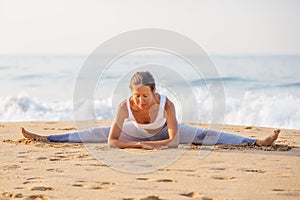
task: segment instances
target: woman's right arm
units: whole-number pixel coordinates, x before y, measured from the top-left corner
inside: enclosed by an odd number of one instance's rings
[[[142,143],[138,142],[128,141],[124,140],[120,140],[119,138],[122,132],[122,128],[125,120],[128,116],[128,113],[126,101],[124,101],[120,103],[120,104],[117,111],[116,116],[111,127],[108,139],[108,143],[109,147],[118,148],[143,148],[143,147]]]

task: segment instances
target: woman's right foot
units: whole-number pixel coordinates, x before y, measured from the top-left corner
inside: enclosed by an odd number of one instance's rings
[[[20,128],[22,129],[20,129],[23,136],[27,139],[38,140],[42,141],[46,141],[48,140],[46,136],[41,136],[30,132],[26,130],[22,127]]]
[[[261,147],[262,146],[271,146],[277,139],[281,130],[279,129],[275,129],[273,134],[269,136],[262,140],[258,140],[256,141],[256,145]]]

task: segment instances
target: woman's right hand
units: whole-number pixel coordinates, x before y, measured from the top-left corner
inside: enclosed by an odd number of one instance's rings
[[[141,149],[151,150],[155,149],[152,145],[144,143],[145,142],[138,142],[137,145],[138,143],[138,147],[139,145]]]

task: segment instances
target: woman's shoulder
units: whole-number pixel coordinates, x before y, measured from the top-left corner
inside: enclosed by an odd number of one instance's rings
[[[119,106],[119,110],[122,111],[128,112],[128,111],[127,107],[128,109],[127,104],[127,99],[124,99],[124,100],[120,102]]]
[[[123,107],[122,108],[127,106],[127,99],[122,100],[119,104],[119,107]]]
[[[167,97],[166,96],[165,110],[169,109],[173,107],[174,107],[174,105],[172,101]]]

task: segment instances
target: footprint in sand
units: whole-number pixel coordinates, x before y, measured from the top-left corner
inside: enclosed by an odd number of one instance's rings
[[[106,185],[115,185],[117,183],[105,181],[103,182],[96,182],[97,184]]]
[[[55,172],[61,173],[64,172],[64,171],[58,168],[54,169],[56,168],[48,168],[50,169],[46,169],[46,171]]]
[[[38,177],[33,177],[25,179],[29,181],[30,180],[41,179]]]
[[[162,182],[178,182],[176,180],[168,179],[157,179],[157,180],[146,177],[140,177],[136,179],[139,180],[151,181]]]
[[[48,159],[50,161],[66,161],[71,159],[66,156],[58,155],[54,156],[53,156]]]
[[[21,193],[15,193],[17,194],[13,194],[12,198],[22,198],[24,195]]]
[[[85,183],[87,181],[80,180],[75,182],[79,183]]]
[[[216,200],[218,199],[213,197],[209,197],[203,196],[205,197],[201,197],[200,200]]]
[[[10,197],[10,199],[13,195],[13,193],[8,192],[4,192],[0,194],[2,195],[0,196],[6,197]]]
[[[20,158],[28,158],[28,156],[24,156],[23,155],[19,156],[16,157]]]
[[[285,191],[287,190],[281,189],[272,189],[272,191]]]
[[[226,177],[216,176],[211,177],[214,179],[221,180],[231,180],[236,178],[234,177]]]
[[[35,160],[46,160],[48,158],[46,157],[39,157]]]
[[[89,156],[89,154],[85,153],[80,153],[75,155],[74,154],[73,158],[84,158]]]
[[[154,180],[146,177],[139,177],[141,178],[137,178],[137,180],[148,180],[146,181]]]
[[[73,130],[78,130],[74,127],[70,127],[66,128],[59,128],[56,130],[62,130],[66,131]]]
[[[79,187],[89,189],[99,190],[103,190],[110,189],[109,187],[103,185],[115,185],[115,183],[109,182],[102,182],[90,183],[83,181],[76,181],[76,183],[71,185],[74,187]]]
[[[180,195],[188,197],[196,198],[200,197],[200,194],[197,192],[191,192],[189,193],[184,193],[180,194]]]
[[[24,189],[24,187],[16,187],[13,189]]]
[[[22,198],[23,196],[23,194],[21,193],[14,193],[16,194],[8,192],[4,192],[0,194],[1,196],[0,197],[3,196],[1,197],[15,198]]]
[[[264,173],[267,171],[261,170],[252,169],[248,169],[244,171],[249,172],[260,173]]]
[[[196,172],[196,170],[186,169],[159,169],[159,171],[170,171],[183,172]]]
[[[263,170],[253,169],[247,169],[241,168],[236,170],[241,171],[243,171],[253,173],[265,173],[267,172]]]
[[[300,195],[300,190],[288,190],[276,188],[277,189],[272,189],[272,191],[277,192],[277,196],[278,195],[293,197],[299,197]]]
[[[218,167],[214,167],[216,168],[211,168],[208,170],[220,170],[221,171],[226,170],[226,168]]]
[[[76,184],[72,184],[72,186],[77,187],[84,187],[86,185],[79,183],[74,183]]]
[[[30,177],[32,178],[27,178],[26,181],[25,181],[21,184],[25,184],[23,185],[28,184],[32,183],[37,182],[33,180],[40,179],[39,177]]]
[[[47,196],[39,194],[35,195],[31,195],[29,196],[24,200],[48,200],[49,198]]]
[[[65,154],[65,152],[62,152],[58,151],[60,152],[56,152],[53,154],[59,154],[57,155]]]
[[[17,165],[3,165],[5,166],[1,167],[3,171],[17,170],[21,168],[21,166]]]
[[[29,190],[36,191],[50,191],[55,190],[53,188],[49,187],[39,186],[35,186],[37,187],[33,187]]]
[[[106,190],[110,188],[103,186],[91,186],[89,187],[88,188],[88,189],[101,190]]]
[[[159,196],[146,196],[148,197],[138,198],[123,198],[123,200],[161,200],[163,199],[159,198]]]
[[[162,200],[162,199],[158,197],[160,196],[148,196],[140,199],[141,200]]]
[[[186,193],[180,194],[180,195],[193,198],[200,200],[217,200],[217,199],[213,197],[211,197],[203,196],[202,198],[198,192],[189,192],[191,193]]]
[[[168,179],[160,179],[156,180],[156,182],[178,182],[176,180]]]
[[[100,167],[108,167],[108,165],[104,164],[89,164],[89,166]]]
[[[60,161],[62,159],[56,158],[49,158],[49,161]]]

